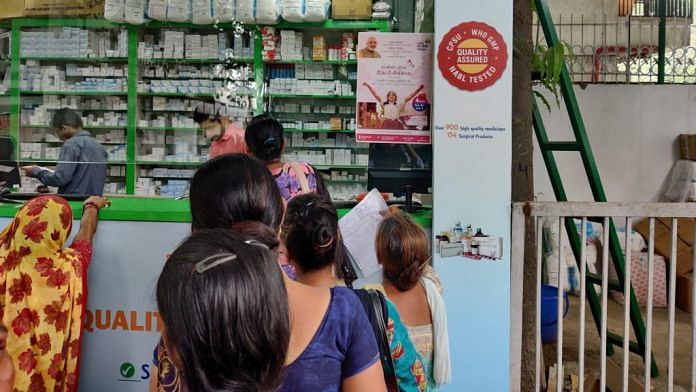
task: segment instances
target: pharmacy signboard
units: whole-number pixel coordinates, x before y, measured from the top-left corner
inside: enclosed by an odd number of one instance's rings
[[[434,199],[433,237],[435,266],[443,281],[448,317],[453,376],[452,384],[444,389],[455,391],[509,391],[510,315],[510,240],[512,79],[511,62],[512,36],[512,0],[468,0],[464,9],[461,0],[436,0],[435,5],[435,54],[433,95]]]

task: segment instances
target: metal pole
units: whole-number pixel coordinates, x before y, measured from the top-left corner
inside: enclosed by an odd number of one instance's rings
[[[659,27],[658,48],[658,84],[665,84],[665,73],[666,51],[666,22],[667,4],[667,0],[658,0]]]

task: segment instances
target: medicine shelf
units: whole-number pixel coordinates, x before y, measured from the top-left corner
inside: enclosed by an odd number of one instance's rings
[[[49,163],[56,164],[60,162],[59,160],[47,159],[19,159],[18,162],[35,163]],[[124,161],[107,161],[106,163],[110,165],[125,165],[128,164]]]
[[[302,118],[306,118],[308,116],[324,116],[343,117],[354,118],[356,114],[340,113],[312,113],[290,112],[269,112],[274,116],[280,119],[289,116],[293,116]]]
[[[363,165],[333,165],[329,164],[331,165],[311,165],[314,167],[319,170],[334,169],[358,169],[367,170],[368,167]]]
[[[324,179],[324,183],[327,184],[365,184],[367,180],[330,180]]]
[[[285,133],[286,132],[311,133],[355,133],[355,130],[351,130],[343,129],[339,130],[321,129],[304,129],[288,128],[284,128]]]
[[[136,163],[138,165],[148,165],[171,166],[198,166],[202,164],[204,162],[187,162],[165,161],[153,161],[141,160],[137,160]]]
[[[86,57],[88,58],[80,57],[44,57],[26,56],[22,56],[21,59],[23,61],[44,61],[67,62],[127,62],[129,58],[125,57],[92,57],[94,58]]]
[[[111,112],[127,113],[127,126],[84,126],[97,135],[98,130],[127,130],[125,143],[103,143],[107,145],[126,145],[126,162],[108,163],[125,165],[125,180],[120,175],[118,181],[125,182],[125,194],[134,194],[139,173],[138,168],[197,168],[202,162],[145,161],[138,158],[139,131],[158,131],[170,135],[174,132],[189,132],[193,138],[200,134],[198,128],[152,127],[138,127],[139,112],[155,116],[164,116],[178,112],[190,117],[197,100],[222,96],[252,97],[253,107],[249,110],[255,115],[265,113],[277,103],[309,103],[317,105],[355,106],[355,95],[268,93],[266,82],[272,68],[297,65],[325,65],[337,70],[344,67],[355,71],[357,60],[314,61],[310,59],[296,60],[262,61],[263,42],[259,27],[243,25],[235,22],[206,25],[152,21],[140,26],[124,25],[92,17],[76,18],[16,18],[6,27],[13,31],[10,37],[11,59],[0,59],[0,63],[9,63],[16,72],[28,61],[34,61],[43,66],[55,65],[60,68],[72,63],[78,66],[89,66],[105,62],[112,67],[127,67],[127,91],[36,91],[22,90],[21,76],[12,79],[9,91],[0,97],[11,97],[20,104],[11,106],[9,135],[23,141],[23,132],[31,132],[32,128],[50,130],[50,125],[21,125],[22,111],[27,112],[31,107],[21,108],[23,98],[46,96],[43,101],[48,105],[56,106],[48,100],[67,96],[100,97],[115,96],[127,101],[127,109],[110,109],[104,105],[96,105],[91,110],[85,97],[85,108],[76,108],[83,116]],[[73,27],[85,29],[115,29],[128,32],[128,55],[123,57],[61,57],[41,52],[33,52],[39,56],[21,57],[21,32],[30,29]],[[216,34],[221,31],[243,31],[246,40],[250,37],[254,50],[254,58],[217,56],[218,52],[208,52],[216,56],[199,58],[138,58],[138,43],[144,34],[163,29],[181,29],[196,34]],[[282,21],[274,28],[306,31],[311,35],[340,35],[340,30],[355,31],[376,30],[384,32],[391,30],[391,22],[383,20],[353,21],[329,20],[321,23],[290,23]],[[147,83],[154,79],[197,79],[216,80],[220,87],[193,91],[208,91],[208,93],[175,93],[138,92],[138,83]],[[303,126],[294,121],[303,121],[305,126],[321,126],[310,123],[321,121],[322,127],[331,117],[347,120],[356,116],[351,113],[278,113],[274,116],[292,126]],[[172,68],[189,66],[210,71],[207,77],[190,77],[178,76],[158,77],[147,68]],[[153,110],[148,97],[166,97],[191,100],[191,108],[172,110],[166,105],[159,106],[162,110]],[[287,132],[297,132],[311,136],[335,133],[355,134],[355,130],[304,129],[286,128]],[[317,165],[318,169],[352,170],[356,174],[364,174],[367,167],[360,165]],[[315,151],[334,148],[365,150],[357,147],[289,147],[293,151]],[[255,88],[224,86],[238,80],[242,83],[255,81]],[[366,184],[364,180],[345,181],[326,181],[331,184]],[[245,69],[254,65],[253,76],[243,72],[237,75],[234,69]],[[57,163],[54,161],[25,159],[20,162]],[[336,75],[345,83],[355,84],[355,80],[346,81],[346,75]],[[214,72],[219,67],[226,68],[234,72]],[[60,142],[43,142],[56,147]],[[81,88],[76,84],[66,88]],[[50,115],[56,109],[48,109]],[[245,93],[234,93],[235,89]]]
[[[233,58],[160,58],[162,59],[154,58],[145,58],[139,59],[140,62],[145,63],[155,64],[160,63],[175,63],[198,64],[250,64],[254,63],[254,58],[237,58],[231,57]]]
[[[186,128],[166,127],[137,127],[138,130],[149,131],[172,131],[195,132],[199,131],[199,128]]]
[[[117,126],[119,125],[111,126],[91,126],[87,125],[82,127],[85,130],[100,130],[121,129],[125,129],[128,127],[124,126]],[[24,124],[19,126],[22,128],[47,129],[53,128],[49,125],[38,125]]]
[[[78,112],[126,112],[129,110],[125,109],[116,109],[102,108],[98,109],[78,108],[70,108]],[[63,108],[45,108],[46,110],[51,111],[56,111],[61,109]],[[26,108],[26,110],[31,110],[31,108]]]
[[[145,112],[170,113],[174,113],[191,112],[195,111],[195,108],[187,109],[155,109],[141,108],[139,109]]]
[[[78,96],[127,96],[129,93],[121,91],[116,92],[90,91],[38,91],[22,90],[19,95],[55,95]]]
[[[119,145],[126,146],[127,143],[125,141],[123,142],[105,142],[96,140],[102,145]],[[57,144],[63,144],[63,141],[28,141],[26,142],[34,143],[38,143]]]
[[[210,30],[233,29],[238,29],[241,27],[246,27],[246,25],[236,22],[232,22],[218,23],[214,25],[206,25],[196,24],[185,22],[167,22],[152,20],[140,27],[147,29],[179,28],[194,29],[204,30],[206,29]],[[249,28],[253,28],[256,26],[248,26]]]
[[[191,177],[190,177],[170,176],[141,176],[138,178],[155,179],[167,179],[186,180],[190,180],[193,178]]]
[[[146,92],[138,92],[138,95],[142,97],[188,97],[192,98],[199,97],[214,97],[216,94],[208,93],[168,93]]]
[[[274,26],[277,30],[284,29],[322,29],[345,30],[373,30],[388,31],[390,28],[390,22],[386,20],[370,20],[360,21],[338,20],[329,19],[323,22],[311,23],[293,23],[285,21],[280,22]]]
[[[294,150],[292,151],[300,150],[300,151],[304,150],[308,150],[312,151],[318,149],[334,149],[357,150],[366,150],[370,147],[349,147],[327,146],[304,146],[300,147],[294,146],[286,146],[285,149],[288,150]]]
[[[242,79],[229,77],[217,76],[212,77],[206,76],[148,76],[142,75],[141,78],[146,79],[152,79],[175,80],[188,80],[192,79],[203,80],[219,81],[236,82],[248,82],[253,81],[253,79],[247,78]],[[335,80],[334,78],[329,80]]]
[[[139,92],[138,95],[142,97],[168,97],[191,98],[206,98],[215,97],[221,94],[211,93],[167,93],[145,92]],[[231,91],[229,95],[236,96],[245,96],[247,97],[254,96],[254,94],[248,93],[233,93]]]
[[[357,60],[326,60],[322,61],[304,60],[275,60],[271,61],[265,61],[265,65],[272,65],[276,64],[283,65],[295,64],[310,65],[319,65],[323,64],[330,65],[357,65]]]
[[[267,94],[266,97],[271,98],[296,99],[337,99],[352,100],[356,99],[356,95],[308,95],[286,94]]]
[[[143,92],[139,92],[138,95],[142,97],[166,97],[189,98],[211,98],[225,94],[223,93],[219,94],[213,93],[163,93]],[[248,93],[231,93],[230,91],[229,96],[242,96],[249,97],[254,96],[254,94]]]

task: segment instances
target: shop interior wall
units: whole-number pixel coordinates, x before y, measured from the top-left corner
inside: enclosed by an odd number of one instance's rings
[[[682,133],[696,133],[696,86],[680,85],[590,85],[585,88],[576,85],[576,92],[589,139],[609,201],[639,202],[660,201],[661,191],[672,166],[679,158],[678,135]],[[578,153],[555,153],[569,200],[591,201],[592,197]],[[542,115],[551,140],[572,140],[572,130],[563,102],[560,109],[552,103],[551,113],[542,107]],[[535,142],[534,174],[535,180],[535,192],[539,201],[555,201],[547,172],[537,146]]]

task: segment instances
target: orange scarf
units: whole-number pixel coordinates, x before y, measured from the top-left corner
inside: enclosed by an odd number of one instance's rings
[[[84,253],[63,246],[72,229],[72,212],[68,203],[62,198],[50,196],[42,196],[29,201],[19,209],[13,221],[0,235],[0,314],[8,330],[7,350],[14,363],[15,371],[14,388],[18,391],[75,391],[77,387],[82,318],[86,300],[86,285],[84,280],[89,259]]]

